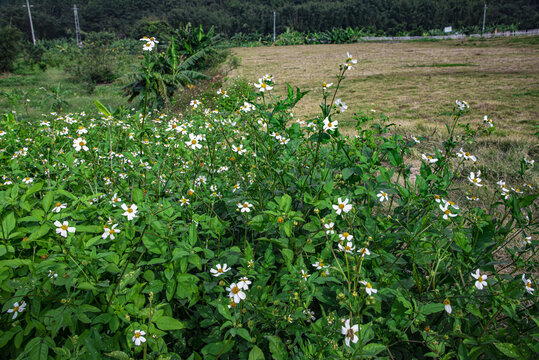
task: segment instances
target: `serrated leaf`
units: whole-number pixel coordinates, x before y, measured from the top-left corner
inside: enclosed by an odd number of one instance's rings
[[[261,349],[257,346],[255,345],[251,350],[249,354],[248,360],[265,360],[264,354]]]
[[[521,356],[516,345],[509,343],[494,343],[497,349],[505,355],[511,358],[521,358]]]
[[[285,347],[283,343],[280,338],[274,335],[268,335],[266,337],[270,343],[269,347],[272,354],[274,360],[284,360],[288,358],[287,355]]]
[[[370,343],[363,347],[362,352],[363,356],[375,356],[379,353],[387,349],[386,345],[374,343]]]
[[[156,326],[161,330],[178,330],[182,329],[186,327],[184,323],[171,317],[167,316],[163,316],[159,318],[158,318],[156,322]]]
[[[114,352],[106,353],[104,354],[114,359],[121,360],[129,360],[129,355],[124,352],[120,351],[112,351]]]

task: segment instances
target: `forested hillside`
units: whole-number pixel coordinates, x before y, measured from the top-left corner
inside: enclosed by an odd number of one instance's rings
[[[288,27],[300,31],[321,31],[333,28],[358,27],[393,35],[404,31],[419,35],[425,30],[441,28],[450,25],[458,29],[482,25],[484,0],[336,0],[332,1],[312,0],[204,0],[31,0],[34,23],[37,37],[41,39],[70,36],[73,31],[73,4],[78,6],[82,31],[110,31],[122,36],[138,36],[137,30],[149,22],[159,22],[176,27],[182,23],[201,24],[205,27],[215,26],[217,31],[229,35],[241,32],[266,34],[273,31],[273,10],[277,15],[277,32],[283,32]],[[487,4],[487,26],[516,25],[522,29],[539,28],[538,0],[489,0]],[[12,24],[29,35],[29,23],[24,0],[0,0],[1,19],[0,25]]]

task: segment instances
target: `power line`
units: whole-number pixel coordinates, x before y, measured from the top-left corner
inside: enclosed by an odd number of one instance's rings
[[[78,10],[76,5],[74,5],[73,11],[74,9],[74,14],[76,33],[76,41],[78,46],[81,47],[82,47],[82,45],[80,33],[80,29],[78,15]]]
[[[34,32],[33,21],[32,22],[31,12],[30,8],[34,6],[29,4],[29,0],[26,0],[27,5],[26,5],[28,12],[29,20],[30,22],[31,32],[33,43],[35,46],[36,44],[36,40]]]

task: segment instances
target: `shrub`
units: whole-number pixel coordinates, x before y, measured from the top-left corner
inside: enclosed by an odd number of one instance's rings
[[[0,37],[2,40],[0,43],[0,72],[12,71],[14,67],[15,62],[18,56],[21,52],[22,45],[21,41],[22,37],[22,33],[16,28],[12,26],[6,26],[0,29]]]
[[[446,142],[437,145],[424,138],[404,137],[387,118],[358,113],[357,137],[347,138],[339,132],[338,113],[348,110],[336,93],[354,61],[349,55],[333,85],[322,88],[321,116],[304,122],[294,117],[293,107],[306,93],[288,86],[285,98],[274,97],[271,90],[279,85],[269,74],[257,81],[255,91],[238,82],[234,91],[215,93],[215,109],[193,98],[191,115],[117,111],[113,113],[98,102],[99,117],[78,113],[42,119],[39,128],[16,123],[12,113],[2,117],[2,158],[0,274],[0,292],[4,320],[0,326],[0,345],[6,357],[53,356],[61,359],[110,357],[114,358],[261,359],[426,358],[531,358],[539,349],[534,338],[538,328],[534,272],[537,244],[536,193],[516,186],[519,181],[488,183],[488,167],[463,150],[474,135],[468,129],[457,126],[468,111],[467,102],[457,102],[448,121]],[[417,158],[412,149],[420,141],[431,149],[413,175],[410,163]],[[472,195],[490,199],[487,207],[478,206]]]

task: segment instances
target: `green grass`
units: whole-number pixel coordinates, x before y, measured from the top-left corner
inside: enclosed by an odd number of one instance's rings
[[[405,67],[414,68],[419,67],[459,67],[474,66],[478,66],[480,65],[469,63],[435,63],[431,64],[424,64],[406,65],[401,67]]]
[[[43,72],[39,71],[23,74],[8,74],[0,77],[0,111],[5,112],[13,110],[31,118],[38,118],[41,114],[53,111],[52,105],[54,101],[51,97],[51,89],[56,90],[59,84],[63,98],[67,104],[63,109],[63,113],[95,110],[94,100],[98,100],[114,108],[123,105],[127,105],[127,99],[122,96],[121,89],[125,81],[125,77],[118,79],[115,83],[93,86],[78,82],[73,79],[60,68],[50,68]]]

